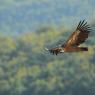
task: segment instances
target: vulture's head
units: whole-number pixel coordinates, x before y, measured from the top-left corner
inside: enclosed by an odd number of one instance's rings
[[[57,55],[57,54],[65,52],[64,51],[64,49],[60,46],[58,47],[49,49],[47,48],[44,49],[46,50],[53,54]]]

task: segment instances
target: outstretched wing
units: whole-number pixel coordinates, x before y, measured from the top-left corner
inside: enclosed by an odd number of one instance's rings
[[[85,42],[85,41],[88,37],[88,36],[92,29],[91,29],[87,23],[87,21],[86,23],[84,19],[83,21],[80,21],[77,27],[75,32],[72,33],[72,34],[66,42],[65,45],[68,46],[78,46],[84,42]],[[64,46],[64,45],[63,44],[63,46]]]

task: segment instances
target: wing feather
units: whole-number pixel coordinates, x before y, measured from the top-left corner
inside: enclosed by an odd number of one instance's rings
[[[83,21],[80,21],[75,31],[76,32],[73,32],[71,36],[69,38],[65,43],[65,45],[70,46],[78,46],[84,42],[85,42],[85,41],[88,37],[88,36],[92,29],[90,27],[87,23],[87,21],[86,23],[84,19]],[[63,46],[63,45],[62,44],[62,46]]]

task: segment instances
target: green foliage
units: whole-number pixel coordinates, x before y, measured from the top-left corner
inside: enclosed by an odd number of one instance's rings
[[[89,38],[89,42],[87,41],[85,45],[88,45],[89,49],[89,51],[84,53],[78,53],[66,54],[64,53],[57,56],[52,55],[45,51],[44,48],[47,47],[52,47],[57,45],[67,37],[70,32],[68,30],[64,29],[57,30],[57,29],[53,27],[54,28],[47,29],[47,31],[41,31],[45,29],[40,29],[40,31],[34,32],[23,34],[18,37],[15,38],[11,37],[5,37],[0,36],[0,95],[64,95],[94,95],[95,91],[95,51],[95,44],[94,46],[95,41],[94,36],[91,38]]]

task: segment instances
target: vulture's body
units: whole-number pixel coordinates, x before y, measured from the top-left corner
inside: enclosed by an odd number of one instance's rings
[[[84,41],[85,43],[85,41],[88,37],[88,36],[91,31],[91,29],[87,23],[87,21],[86,23],[84,19],[83,21],[80,21],[76,29],[71,35],[67,41],[65,43],[58,47],[50,49],[45,49],[47,50],[51,53],[53,54],[57,54],[56,55],[60,53],[67,52],[75,52],[88,51],[88,48],[86,47],[80,47],[80,43],[81,45]]]

